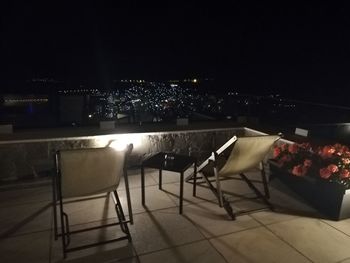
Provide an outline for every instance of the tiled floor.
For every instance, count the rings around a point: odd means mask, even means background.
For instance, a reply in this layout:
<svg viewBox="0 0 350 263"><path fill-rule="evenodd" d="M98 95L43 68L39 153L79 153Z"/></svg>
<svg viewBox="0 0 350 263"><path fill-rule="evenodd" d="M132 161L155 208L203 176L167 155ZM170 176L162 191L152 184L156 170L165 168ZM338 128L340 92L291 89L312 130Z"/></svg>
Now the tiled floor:
<svg viewBox="0 0 350 263"><path fill-rule="evenodd" d="M129 174L134 218L134 225L130 226L132 242L123 241L67 254L67 259L63 260L60 240L55 241L53 237L52 223L53 219L51 205L51 185L0 191L0 262L153 262L315 262L350 262L350 220L332 221L321 219L317 212L305 204L275 179L270 185L271 199L276 208L275 213L266 209L247 212L252 209L265 208L262 204L251 199L243 200L241 195L251 198L251 191L242 181L234 180L225 182L225 190L241 194L230 198L232 206L247 213L239 215L235 221L230 220L223 209L219 208L213 195L207 188L198 187L198 197L192 197L192 185L185 183L184 214L179 216L178 209L179 178L177 174L164 172L163 191L157 189L158 175L156 170L146 170L146 208L141 205L140 175L138 170L131 170ZM70 202L65 209L69 215L72 229L96 225L113 220L114 212L111 199L102 194L83 202ZM95 240L113 237L121 233L117 227L80 234L73 237L72 243L80 244ZM119 191L125 209L125 189L122 181Z"/></svg>

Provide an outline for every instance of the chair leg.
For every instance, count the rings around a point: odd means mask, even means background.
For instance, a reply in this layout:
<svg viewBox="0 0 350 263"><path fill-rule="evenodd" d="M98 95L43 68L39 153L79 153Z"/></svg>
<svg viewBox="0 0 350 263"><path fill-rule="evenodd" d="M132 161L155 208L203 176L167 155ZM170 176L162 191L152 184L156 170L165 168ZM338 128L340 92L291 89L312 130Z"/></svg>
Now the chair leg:
<svg viewBox="0 0 350 263"><path fill-rule="evenodd" d="M197 166L196 161L194 165L193 181L193 195L195 198L196 194L197 180Z"/></svg>
<svg viewBox="0 0 350 263"><path fill-rule="evenodd" d="M133 225L133 214L132 210L131 201L130 191L128 178L126 170L125 169L123 174L124 176L125 187L127 200L128 211L129 213L130 224Z"/></svg>
<svg viewBox="0 0 350 263"><path fill-rule="evenodd" d="M227 199L222 195L221 194L222 200L223 205L219 207L223 207L226 211L229 216L230 216L232 220L234 220L236 219L236 215L233 211L232 206L231 208L229 201L228 203ZM214 194L218 199L219 201L220 197L218 190L213 186L213 185L207 177L203 173L203 177L209 188Z"/></svg>
<svg viewBox="0 0 350 263"><path fill-rule="evenodd" d="M61 182L60 175L58 172L58 177L56 178L55 183L57 185L55 189L55 197L53 198L58 198L60 213L61 234L62 242L63 257L66 258L67 256L67 246L68 246L70 242L69 225L68 216L63 210L63 202L62 197ZM56 205L56 200L55 202L55 207Z"/></svg>
<svg viewBox="0 0 350 263"><path fill-rule="evenodd" d="M159 190L162 190L162 169L159 169Z"/></svg>
<svg viewBox="0 0 350 263"><path fill-rule="evenodd" d="M223 207L223 199L224 199L221 189L221 185L220 180L218 175L217 170L218 169L214 168L215 177L216 179L216 183L218 195L219 206L222 207Z"/></svg>
<svg viewBox="0 0 350 263"><path fill-rule="evenodd" d="M262 199L271 210L273 210L273 206L272 205L265 196L265 195L262 194L254 185L245 175L245 174L242 173L238 175L242 176L241 177L255 193L258 197Z"/></svg>
<svg viewBox="0 0 350 263"><path fill-rule="evenodd" d="M270 195L267 181L266 174L264 169L263 167L261 172L263 185L264 187L265 196L268 200L270 197Z"/></svg>
<svg viewBox="0 0 350 263"><path fill-rule="evenodd" d="M117 215L119 221L114 223L108 224L71 231L70 232L69 224L68 215L63 212L63 203L60 197L59 204L60 209L61 229L62 245L63 253L63 257L66 258L68 253L71 252L93 247L100 245L106 244L127 239L131 242L131 237L127 223L128 221L125 220L125 217L120 200L116 191L113 191L112 197L114 197L115 207ZM125 235L117 238L101 241L80 246L70 247L69 246L71 242L71 235L84 232L103 228L106 227L115 226L120 224L121 229L125 234Z"/></svg>
<svg viewBox="0 0 350 263"><path fill-rule="evenodd" d="M52 179L52 188L53 198L52 202L53 210L54 235L54 239L57 240L58 238L58 232L57 215L57 188L55 174Z"/></svg>
<svg viewBox="0 0 350 263"><path fill-rule="evenodd" d="M121 230L126 234L129 241L130 243L131 241L131 237L129 229L127 223L125 219L125 216L123 210L118 194L116 190L114 190L113 193L115 200L116 203L115 206L116 211L118 219L119 219Z"/></svg>
<svg viewBox="0 0 350 263"><path fill-rule="evenodd" d="M63 257L65 258L67 257L67 253L66 249L68 245L70 240L69 237L69 233L70 232L66 232L66 223L67 224L69 223L67 214L63 212L63 204L62 200L59 201L60 209L61 228L62 247L63 253ZM67 229L69 231L69 226Z"/></svg>

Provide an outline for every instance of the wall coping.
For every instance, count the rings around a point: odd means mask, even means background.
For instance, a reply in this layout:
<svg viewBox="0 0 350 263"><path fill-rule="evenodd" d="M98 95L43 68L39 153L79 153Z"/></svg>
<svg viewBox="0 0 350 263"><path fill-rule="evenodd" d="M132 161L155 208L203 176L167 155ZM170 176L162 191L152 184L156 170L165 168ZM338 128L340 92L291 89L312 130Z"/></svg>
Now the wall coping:
<svg viewBox="0 0 350 263"><path fill-rule="evenodd" d="M163 126L163 130L157 131L155 126L143 127L144 128L127 126L111 130L87 129L82 128L78 130L74 129L57 129L28 131L4 135L5 134L0 135L0 145L9 144L43 142L84 139L88 139L103 136L122 134L142 134L146 135L170 133L196 132L217 131L231 130L240 129L253 131L256 133L267 134L263 132L243 126L231 125L228 127L217 125L219 128L207 128L209 123L205 123L205 126L192 125L176 127ZM213 126L212 122L211 126Z"/></svg>

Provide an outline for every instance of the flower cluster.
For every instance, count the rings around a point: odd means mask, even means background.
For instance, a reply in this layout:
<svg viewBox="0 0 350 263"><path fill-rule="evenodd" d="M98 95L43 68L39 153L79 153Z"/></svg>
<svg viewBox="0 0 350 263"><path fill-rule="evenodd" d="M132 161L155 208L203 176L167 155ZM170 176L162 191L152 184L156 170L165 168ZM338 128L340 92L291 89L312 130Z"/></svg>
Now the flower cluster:
<svg viewBox="0 0 350 263"><path fill-rule="evenodd" d="M350 188L350 151L348 147L340 144L339 143L332 145L313 147L308 143L304 143L302 144L282 144L274 148L273 157L279 166L290 171L294 176L311 176L338 183L344 185L348 188Z"/></svg>
<svg viewBox="0 0 350 263"><path fill-rule="evenodd" d="M283 144L279 146L275 146L273 156L279 166L291 171L293 175L299 176L303 176L307 174L309 170L313 163L313 153L312 148L309 144L306 143L302 144Z"/></svg>

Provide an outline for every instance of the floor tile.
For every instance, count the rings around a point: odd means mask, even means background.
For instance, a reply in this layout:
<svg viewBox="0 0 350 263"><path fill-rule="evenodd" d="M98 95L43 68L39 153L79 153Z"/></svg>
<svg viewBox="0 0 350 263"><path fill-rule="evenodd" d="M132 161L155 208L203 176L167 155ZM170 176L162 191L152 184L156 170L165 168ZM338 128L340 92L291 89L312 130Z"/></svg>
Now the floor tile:
<svg viewBox="0 0 350 263"><path fill-rule="evenodd" d="M140 262L143 263L166 262L169 263L187 263L185 262L192 263L213 263L211 262L220 263L224 263L226 262L220 254L213 248L209 242L205 240L206 241L201 241L186 245L181 246L152 253L140 256Z"/></svg>
<svg viewBox="0 0 350 263"><path fill-rule="evenodd" d="M300 218L291 220L275 224L269 225L267 227L306 256L315 262L337 262L343 259L350 257L350 237L347 236L319 220L310 218Z"/></svg>
<svg viewBox="0 0 350 263"><path fill-rule="evenodd" d="M52 206L47 202L40 202L36 203L31 203L27 204L4 207L0 209L0 237L7 237L27 233L31 233L41 231L49 230L51 226Z"/></svg>
<svg viewBox="0 0 350 263"><path fill-rule="evenodd" d="M162 171L162 183L164 184L171 183L175 183L180 181L180 173L173 172L167 171ZM157 182L158 185L159 179L159 173L158 171L156 172L151 174L152 178Z"/></svg>
<svg viewBox="0 0 350 263"><path fill-rule="evenodd" d="M128 176L129 188L140 188L141 186L141 173L139 168L138 170L128 171ZM152 175L154 173L151 169L151 171L147 171L145 175L145 186L157 185L157 181L155 181ZM118 189L123 190L125 189L125 184L124 179L122 176Z"/></svg>
<svg viewBox="0 0 350 263"><path fill-rule="evenodd" d="M346 219L338 221L326 220L321 220L324 222L329 225L350 236L350 219Z"/></svg>
<svg viewBox="0 0 350 263"><path fill-rule="evenodd" d="M261 212L251 213L250 215L261 223L265 225L281 222L297 218L299 216L279 212L269 211L259 211Z"/></svg>
<svg viewBox="0 0 350 263"><path fill-rule="evenodd" d="M8 238L0 239L0 244L1 262L7 263L22 262L28 262L45 263L49 262L49 253L51 235L51 231L46 231L42 232L29 234Z"/></svg>
<svg viewBox="0 0 350 263"><path fill-rule="evenodd" d="M133 258L129 258L115 261L111 261L111 263L115 262L122 263L138 263L140 262L137 257L131 257Z"/></svg>
<svg viewBox="0 0 350 263"><path fill-rule="evenodd" d="M164 184L171 183L175 183L180 181L180 173L173 172L164 170L162 172L162 183ZM159 181L159 174L158 170L156 171L153 170L153 172L151 175L156 182L158 183ZM184 172L184 178L185 178L191 174L193 173L193 168L190 168Z"/></svg>
<svg viewBox="0 0 350 263"><path fill-rule="evenodd" d="M186 206L184 210L184 216L188 218L194 223L204 236L208 237L212 237L230 233L239 231L260 226L258 222L247 215L242 215L237 217L236 220L231 220L224 209L219 207L218 204L209 202L203 202L197 204Z"/></svg>
<svg viewBox="0 0 350 263"><path fill-rule="evenodd" d="M178 208L173 208L171 209L167 209L135 215L134 219L135 223L130 229L133 237L133 244L136 250L139 255L144 253L151 252L195 241L204 239L204 237L196 227L187 219L183 216L178 214Z"/></svg>
<svg viewBox="0 0 350 263"><path fill-rule="evenodd" d="M101 195L93 196L79 202L71 201L66 202L64 206L64 211L68 214L70 225L73 225L98 221L110 218L115 218L116 216L113 199L110 195L103 194ZM161 209L173 207L176 207L176 203L164 192L158 189L158 186L149 186L145 188L146 190L146 206L144 207L141 202L141 188L131 188L130 190L132 210L134 214ZM126 190L118 190L119 197L125 214L128 217L128 209L126 195Z"/></svg>
<svg viewBox="0 0 350 263"><path fill-rule="evenodd" d="M324 220L318 212L276 179L270 183L271 201L276 208L275 213L269 210L257 211L238 216L235 222L230 220L224 209L219 207L213 193L206 187L197 187L197 197L192 197L192 184L184 183L184 215L179 215L179 173L164 172L163 183L163 191L158 189L158 170L147 168L146 183L146 207L141 206L140 169L133 169L128 172L135 222L130 228L133 238L133 242L122 241L69 254L66 260L62 261L61 241L52 241L52 234L50 230L52 224L51 185L44 185L27 188L0 191L0 244L1 262L50 262L55 262L140 262L172 262L222 262L222 254L228 262L308 262L308 258L315 262L350 262L350 219L335 221ZM114 222L116 216L113 201L105 195L97 195L79 203L69 199L65 210L70 216L71 230L85 227ZM251 190L243 181L231 180L223 184L225 192L235 193L232 197L227 195L234 209L241 210L263 208L265 204L241 198L254 196ZM78 235L71 240L77 244L120 235L119 227L98 230ZM122 181L118 190L125 214L128 214L124 189ZM257 174L249 177L259 179ZM260 190L262 185L257 184ZM210 244L206 239L210 238Z"/></svg>
<svg viewBox="0 0 350 263"><path fill-rule="evenodd" d="M264 203L262 199L256 197L255 194L251 194L244 197L239 197L241 198L235 197L229 197L227 198L230 203L231 206L238 214L243 213L247 213L251 214L263 210L270 210L269 206L265 203Z"/></svg>
<svg viewBox="0 0 350 263"><path fill-rule="evenodd" d="M270 184L270 191L271 197L269 201L273 204L277 211L282 211L283 213L296 215L308 217L312 217L319 218L323 216L316 210L312 207L304 200L292 191L285 185L281 183L277 178Z"/></svg>
<svg viewBox="0 0 350 263"><path fill-rule="evenodd" d="M134 188L130 189L131 200L132 208L134 214L161 209L173 207L176 207L177 204L165 192L158 189L158 186L146 186L145 189L145 204L146 202L145 208L142 204L141 197L141 188ZM127 211L126 195L125 191L120 190L122 191L118 191L122 205L125 211Z"/></svg>
<svg viewBox="0 0 350 263"><path fill-rule="evenodd" d="M40 202L44 202L46 201L48 203L52 202L52 186L50 185L45 185L45 186L29 188L25 189L18 189L6 190L0 191L0 207L5 207L10 206L27 204Z"/></svg>
<svg viewBox="0 0 350 263"><path fill-rule="evenodd" d="M231 203L232 208L240 212L249 212L257 210L266 209L267 205L260 200L256 198L256 195L252 189L248 186L246 182L242 180L239 176L234 176L235 179L221 180L221 187L223 194L227 200ZM254 182L255 186L263 192L263 186L261 182L261 178L259 176L259 182ZM207 188L209 193L210 192L215 199L215 195ZM215 188L217 183L212 182ZM252 177L248 173L247 176ZM206 186L206 183L201 185ZM255 179L255 177L252 178Z"/></svg>
<svg viewBox="0 0 350 263"><path fill-rule="evenodd" d="M94 196L90 196L86 198L79 198L78 201L76 199L72 200L73 199L66 200L63 207L64 211L69 217L69 221L70 225L73 225L98 221L109 218L115 218L116 216L113 199L111 196L112 195L104 194ZM126 210L126 206L122 207Z"/></svg>
<svg viewBox="0 0 350 263"><path fill-rule="evenodd" d="M187 205L206 201L216 200L216 198L214 194L208 188L202 187L197 187L196 194L196 196L193 196L193 185L188 183L184 183L183 204L183 205ZM169 184L164 184L162 188L177 205L179 205L179 199L180 183L167 183Z"/></svg>
<svg viewBox="0 0 350 263"><path fill-rule="evenodd" d="M63 256L61 239L60 237L57 241L53 241L52 245L51 262L114 262L118 260L124 259L128 259L136 255L133 249L132 243L128 242L128 240L124 240L103 245L101 245L81 250L68 253L67 255L67 259L63 261ZM110 239L117 238L125 234L121 232L121 231L119 226L113 226L111 227L94 230L72 235L70 247L73 247ZM87 224L83 227L91 227L93 224Z"/></svg>
<svg viewBox="0 0 350 263"><path fill-rule="evenodd" d="M210 241L213 245L225 258L229 262L247 262L251 263L256 262L262 262L266 263L273 262L290 262L292 263L311 262L294 249L274 235L269 231L263 227L262 227L252 229L239 232L212 239Z"/></svg>
<svg viewBox="0 0 350 263"><path fill-rule="evenodd" d="M220 180L220 184L223 191L225 192L242 195L253 192L245 182L241 180L239 176L233 176L234 179L225 179ZM197 183L202 186L207 187L207 185L204 179L202 178L198 178ZM216 188L215 176L211 176L213 177L208 177L208 178L215 188ZM199 177L202 175L200 174L199 173Z"/></svg>
<svg viewBox="0 0 350 263"><path fill-rule="evenodd" d="M225 191L230 192L234 194L240 195L244 195L252 193L254 193L252 189L250 188L246 182L242 180L240 176L233 176L234 179L222 180L221 183L222 190ZM261 181L261 177L260 176L257 180L255 176L250 176L253 174L249 173L245 174L252 182L255 186L257 188L262 191L263 189L263 185Z"/></svg>

